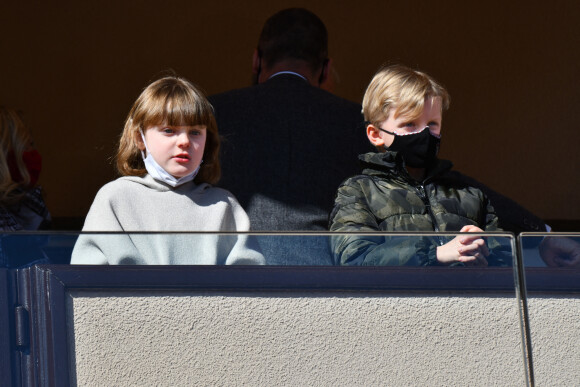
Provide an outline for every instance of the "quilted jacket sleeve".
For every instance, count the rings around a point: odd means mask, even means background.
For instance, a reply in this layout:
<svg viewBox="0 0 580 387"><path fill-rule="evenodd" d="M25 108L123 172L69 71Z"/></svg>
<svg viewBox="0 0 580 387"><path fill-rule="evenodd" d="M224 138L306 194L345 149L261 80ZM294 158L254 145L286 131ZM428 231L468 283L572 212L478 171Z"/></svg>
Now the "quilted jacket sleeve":
<svg viewBox="0 0 580 387"><path fill-rule="evenodd" d="M335 205L330 217L330 230L338 233L331 237L330 243L335 265L366 265L399 266L403 265L416 266L437 264L436 251L437 244L434 238L419 236L389 236L377 234L380 230L377 220L369 208L365 194L356 180L350 179L339 187L335 201Z"/></svg>

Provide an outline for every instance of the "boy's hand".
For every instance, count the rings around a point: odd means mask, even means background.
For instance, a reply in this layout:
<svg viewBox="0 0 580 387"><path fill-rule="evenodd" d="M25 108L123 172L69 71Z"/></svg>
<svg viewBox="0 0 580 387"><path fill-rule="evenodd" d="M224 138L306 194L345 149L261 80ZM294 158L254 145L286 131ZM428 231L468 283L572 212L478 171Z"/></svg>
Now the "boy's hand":
<svg viewBox="0 0 580 387"><path fill-rule="evenodd" d="M476 236L460 235L442 246L437 247L437 260L441 263L447 265L456 262L461 262L468 266L487 266L488 263L486 259L489 255L489 251L482 237L480 236ZM466 225L459 232L483 232L483 230L473 225Z"/></svg>

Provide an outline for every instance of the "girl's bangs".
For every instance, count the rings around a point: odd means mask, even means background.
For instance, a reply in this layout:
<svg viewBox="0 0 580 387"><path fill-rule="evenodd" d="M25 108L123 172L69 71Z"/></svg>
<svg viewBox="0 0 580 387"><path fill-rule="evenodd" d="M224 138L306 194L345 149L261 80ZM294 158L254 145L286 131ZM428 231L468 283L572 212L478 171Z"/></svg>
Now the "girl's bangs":
<svg viewBox="0 0 580 387"><path fill-rule="evenodd" d="M189 126L200 125L209 126L210 124L212 115L211 106L201 98L197 98L189 93L172 93L172 94L158 98L146 109L144 126L158 125L162 124L172 126Z"/></svg>

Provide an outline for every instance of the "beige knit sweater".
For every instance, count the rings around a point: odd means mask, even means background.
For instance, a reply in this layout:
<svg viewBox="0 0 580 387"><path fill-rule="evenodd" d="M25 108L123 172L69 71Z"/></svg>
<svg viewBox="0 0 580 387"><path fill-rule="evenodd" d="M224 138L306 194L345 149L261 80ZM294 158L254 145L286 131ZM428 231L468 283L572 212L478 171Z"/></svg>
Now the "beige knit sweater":
<svg viewBox="0 0 580 387"><path fill-rule="evenodd" d="M108 183L99 190L85 220L83 232L102 232L80 234L72 254L71 264L140 264L157 265L180 264L265 264L256 239L248 235L235 233L249 231L250 226L248 217L231 192L203 183L198 185L192 182L174 188L155 180L149 174L143 177L127 176ZM225 232L234 234L219 234Z"/></svg>

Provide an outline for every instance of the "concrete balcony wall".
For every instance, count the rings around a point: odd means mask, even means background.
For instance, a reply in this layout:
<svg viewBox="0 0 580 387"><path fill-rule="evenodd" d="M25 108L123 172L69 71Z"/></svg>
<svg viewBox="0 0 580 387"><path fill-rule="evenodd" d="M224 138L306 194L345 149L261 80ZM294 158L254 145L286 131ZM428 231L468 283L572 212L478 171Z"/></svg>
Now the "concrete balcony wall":
<svg viewBox="0 0 580 387"><path fill-rule="evenodd" d="M471 385L525 386L524 362L517 302L514 294L474 295L419 294L412 292L393 294L334 292L287 293L167 292L148 294L139 291L102 293L81 291L69 293L67 303L67 327L69 343L71 381L84 386L117 385L313 385L321 386L422 385L460 386Z"/></svg>
<svg viewBox="0 0 580 387"><path fill-rule="evenodd" d="M547 294L543 296L536 296L529 299L528 304L532 342L535 379L538 386L569 386L578 385L580 378L580 298L578 294L559 295Z"/></svg>

